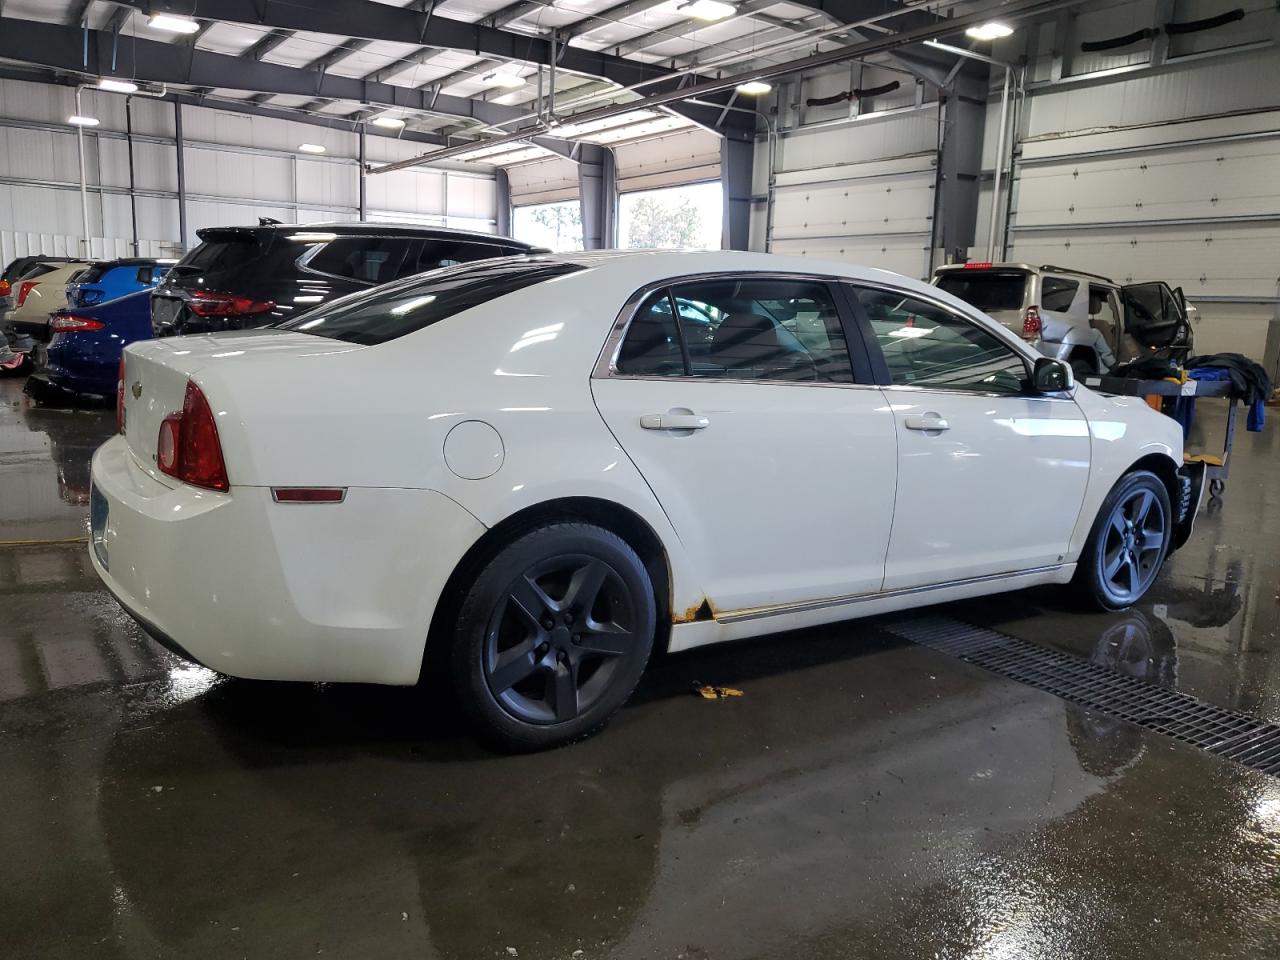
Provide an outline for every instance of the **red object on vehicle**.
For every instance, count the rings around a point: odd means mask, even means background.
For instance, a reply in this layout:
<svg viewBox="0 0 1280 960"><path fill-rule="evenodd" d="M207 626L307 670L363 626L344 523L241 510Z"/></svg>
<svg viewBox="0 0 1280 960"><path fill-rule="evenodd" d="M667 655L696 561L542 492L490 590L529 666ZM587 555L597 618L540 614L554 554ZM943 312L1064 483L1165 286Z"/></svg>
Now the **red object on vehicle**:
<svg viewBox="0 0 1280 960"><path fill-rule="evenodd" d="M238 296L230 293L199 290L191 291L190 309L197 315L203 317L222 317L255 315L271 311L275 305L273 301L258 301L248 297Z"/></svg>
<svg viewBox="0 0 1280 960"><path fill-rule="evenodd" d="M189 380L186 387L182 412L169 414L162 421L157 442L157 463L161 472L193 485L224 492L229 491L229 483L213 413L204 394L194 382Z"/></svg>
<svg viewBox="0 0 1280 960"><path fill-rule="evenodd" d="M104 329L105 324L98 320L69 314L61 314L52 316L50 323L50 329L52 333L66 333L98 331Z"/></svg>
<svg viewBox="0 0 1280 960"><path fill-rule="evenodd" d="M981 269L990 268L993 264L991 262L968 262L964 264L964 269Z"/></svg>
<svg viewBox="0 0 1280 960"><path fill-rule="evenodd" d="M125 378L125 361L122 355L118 369L118 376L116 396L116 415L117 429L120 434L125 434L124 392L125 386L124 382Z"/></svg>
<svg viewBox="0 0 1280 960"><path fill-rule="evenodd" d="M1022 334L1024 338L1031 338L1039 335L1042 328L1041 320L1038 307L1033 305L1027 308Z"/></svg>
<svg viewBox="0 0 1280 960"><path fill-rule="evenodd" d="M22 307L30 293L39 285L40 281L21 281L16 301L16 307Z"/></svg>
<svg viewBox="0 0 1280 960"><path fill-rule="evenodd" d="M9 281L7 280L0 279L0 297L4 297L9 295L12 289Z"/></svg>
<svg viewBox="0 0 1280 960"><path fill-rule="evenodd" d="M291 488L272 487L273 499L278 503L340 503L345 499L346 487Z"/></svg>

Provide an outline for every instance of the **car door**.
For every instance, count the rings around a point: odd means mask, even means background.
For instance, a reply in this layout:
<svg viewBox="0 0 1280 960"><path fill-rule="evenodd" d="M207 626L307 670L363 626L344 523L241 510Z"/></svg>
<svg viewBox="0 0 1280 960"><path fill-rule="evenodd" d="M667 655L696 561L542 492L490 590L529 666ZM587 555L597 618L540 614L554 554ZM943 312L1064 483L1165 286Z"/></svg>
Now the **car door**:
<svg viewBox="0 0 1280 960"><path fill-rule="evenodd" d="M898 483L892 535L886 562L885 591L913 588L1061 564L1083 501L1091 459L1087 420L1071 397L1028 394L1029 361L994 330L940 303L894 289L855 285L851 290L880 351L872 357L894 415L898 439Z"/></svg>
<svg viewBox="0 0 1280 960"><path fill-rule="evenodd" d="M1188 327L1184 300L1181 289L1173 291L1166 282L1158 281L1122 286L1121 292L1124 303L1125 328L1142 346L1157 349L1169 347L1185 340L1185 332Z"/></svg>
<svg viewBox="0 0 1280 960"><path fill-rule="evenodd" d="M862 338L848 339L849 309L833 285L822 279L752 275L719 275L638 293L626 309L591 383L597 407L618 441L652 489L702 578L702 588L718 616L765 606L801 604L874 593L881 588L891 523L897 464L894 419L872 377Z"/></svg>

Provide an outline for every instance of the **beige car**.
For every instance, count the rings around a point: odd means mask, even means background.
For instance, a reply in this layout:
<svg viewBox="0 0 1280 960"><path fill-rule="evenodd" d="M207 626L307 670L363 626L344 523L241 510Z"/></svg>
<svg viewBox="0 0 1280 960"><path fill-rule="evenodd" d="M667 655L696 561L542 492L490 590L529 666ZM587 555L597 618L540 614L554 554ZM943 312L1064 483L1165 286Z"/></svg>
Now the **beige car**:
<svg viewBox="0 0 1280 960"><path fill-rule="evenodd" d="M89 260L47 263L29 273L15 285L13 293L13 307L5 315L1 324L9 348L16 353L29 353L36 341L47 341L49 337L48 327L50 314L65 307L67 302L67 284L90 264ZM6 350L0 346L0 354Z"/></svg>

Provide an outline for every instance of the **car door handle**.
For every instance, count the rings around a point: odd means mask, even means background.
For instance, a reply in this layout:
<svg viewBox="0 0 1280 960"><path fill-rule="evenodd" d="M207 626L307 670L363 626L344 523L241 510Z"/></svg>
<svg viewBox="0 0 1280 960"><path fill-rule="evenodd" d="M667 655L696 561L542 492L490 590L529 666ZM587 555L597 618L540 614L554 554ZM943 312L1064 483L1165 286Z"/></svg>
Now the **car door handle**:
<svg viewBox="0 0 1280 960"><path fill-rule="evenodd" d="M648 430L700 430L709 427L709 419L704 416L693 414L672 413L643 415L640 419L641 427Z"/></svg>
<svg viewBox="0 0 1280 960"><path fill-rule="evenodd" d="M949 429L949 422L936 412L928 412L921 414L904 416L904 426L908 429L929 432L941 432Z"/></svg>

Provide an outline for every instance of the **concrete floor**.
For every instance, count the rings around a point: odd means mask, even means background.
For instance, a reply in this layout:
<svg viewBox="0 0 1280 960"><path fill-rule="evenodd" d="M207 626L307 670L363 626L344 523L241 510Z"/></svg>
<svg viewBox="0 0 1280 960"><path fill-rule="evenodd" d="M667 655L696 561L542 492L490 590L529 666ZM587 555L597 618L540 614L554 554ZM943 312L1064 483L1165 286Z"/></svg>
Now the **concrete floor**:
<svg viewBox="0 0 1280 960"><path fill-rule="evenodd" d="M5 957L98 957L607 958L1256 958L1280 956L1280 781L1096 713L856 623L656 661L638 697L599 738L536 757L499 757L483 752L450 721L446 708L411 690L270 684L228 680L178 662L145 639L96 584L81 544L12 545L83 536L90 451L113 429L111 413L32 411L13 381L0 382L0 748L0 948ZM1193 543L1172 560L1147 603L1123 615L1081 615L1050 590L939 608L938 612L1062 648L1232 708L1280 721L1280 426L1241 436L1224 507L1203 517ZM688 693L694 679L743 687L743 698L709 703ZM1201 427L1215 437L1222 424L1203 403Z"/></svg>

